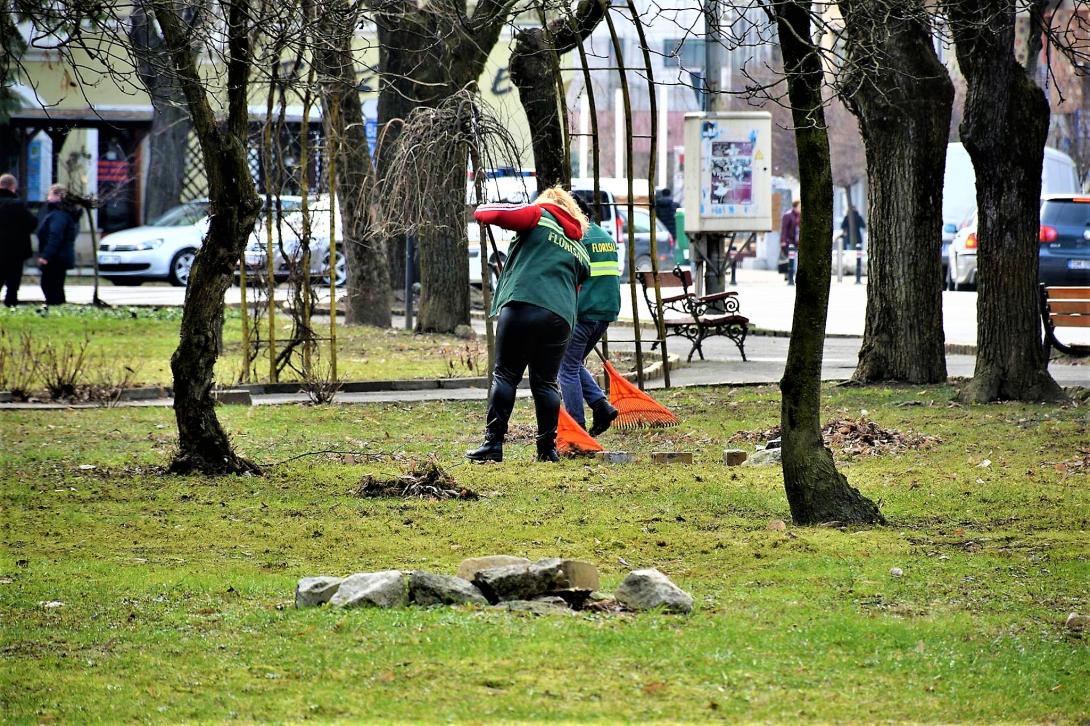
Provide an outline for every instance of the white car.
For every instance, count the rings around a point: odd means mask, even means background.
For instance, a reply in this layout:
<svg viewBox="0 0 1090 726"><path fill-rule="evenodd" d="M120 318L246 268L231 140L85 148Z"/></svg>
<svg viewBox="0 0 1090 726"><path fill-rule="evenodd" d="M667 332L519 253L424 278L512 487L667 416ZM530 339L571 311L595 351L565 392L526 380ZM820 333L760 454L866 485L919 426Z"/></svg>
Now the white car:
<svg viewBox="0 0 1090 726"><path fill-rule="evenodd" d="M191 268L208 228L209 200L202 199L185 203L168 211L150 224L109 234L101 238L97 254L99 271L102 277L120 286L138 285L148 281L165 280L176 286L187 286ZM298 219L302 198L296 196L281 198L282 209L286 212L282 221L281 230L286 250L298 250L300 225ZM312 275L326 275L328 268L328 233L323 234L320 210L315 216L312 247ZM259 246L265 250L263 214L247 245L247 266L251 268L251 250ZM335 268L339 284L347 277L344 253L338 252ZM314 204L319 211L322 205L319 199ZM259 257L264 270L264 252ZM328 231L328 219L323 228ZM286 269L286 263L277 267Z"/></svg>
<svg viewBox="0 0 1090 726"><path fill-rule="evenodd" d="M303 227L302 222L301 197L281 197L282 213L279 237L274 227L273 250L274 277L279 281L289 278L293 269L301 270L303 252L301 242ZM330 225L328 196L320 196L308 202L308 214L310 221L310 272L314 282L329 285L329 233ZM262 212L255 232L247 244L244 255L248 276L263 276L267 274L268 245L265 218ZM347 283L347 257L344 250L343 228L338 208L336 215L337 236L336 241L336 258L333 266L335 282L338 287Z"/></svg>
<svg viewBox="0 0 1090 726"><path fill-rule="evenodd" d="M969 222L958 231L953 240L949 245L947 263L949 287L954 290L974 289L976 285L978 240L977 235L977 213L974 209Z"/></svg>

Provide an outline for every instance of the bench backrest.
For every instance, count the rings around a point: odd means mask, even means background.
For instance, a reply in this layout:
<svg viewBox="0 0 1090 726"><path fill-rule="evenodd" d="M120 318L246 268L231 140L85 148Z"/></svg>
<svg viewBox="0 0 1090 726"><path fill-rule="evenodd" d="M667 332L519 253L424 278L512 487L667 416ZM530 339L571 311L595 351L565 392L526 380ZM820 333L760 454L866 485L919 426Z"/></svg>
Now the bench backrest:
<svg viewBox="0 0 1090 726"><path fill-rule="evenodd" d="M682 269L676 266L672 272L659 271L658 276L660 287L681 287L687 293L689 288L692 284L692 275L690 269ZM645 290L653 290L655 277L654 273L650 271L643 271L638 273L641 284Z"/></svg>
<svg viewBox="0 0 1090 726"><path fill-rule="evenodd" d="M1054 327L1090 327L1090 287L1044 287L1045 291L1050 321Z"/></svg>

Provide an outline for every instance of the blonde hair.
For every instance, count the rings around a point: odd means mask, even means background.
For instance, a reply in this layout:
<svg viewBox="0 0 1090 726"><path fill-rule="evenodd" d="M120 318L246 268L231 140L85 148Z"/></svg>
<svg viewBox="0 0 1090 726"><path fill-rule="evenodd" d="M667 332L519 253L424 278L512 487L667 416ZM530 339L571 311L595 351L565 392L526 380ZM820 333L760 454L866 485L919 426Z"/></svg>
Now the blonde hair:
<svg viewBox="0 0 1090 726"><path fill-rule="evenodd" d="M67 198L68 192L67 188L63 185L59 184L54 184L49 187L48 194L55 194L63 201Z"/></svg>
<svg viewBox="0 0 1090 726"><path fill-rule="evenodd" d="M541 192L537 198L536 202L546 202L554 204L562 208L576 220L578 221L581 231L581 236L586 234L590 224L589 221L569 192L562 187L558 185Z"/></svg>

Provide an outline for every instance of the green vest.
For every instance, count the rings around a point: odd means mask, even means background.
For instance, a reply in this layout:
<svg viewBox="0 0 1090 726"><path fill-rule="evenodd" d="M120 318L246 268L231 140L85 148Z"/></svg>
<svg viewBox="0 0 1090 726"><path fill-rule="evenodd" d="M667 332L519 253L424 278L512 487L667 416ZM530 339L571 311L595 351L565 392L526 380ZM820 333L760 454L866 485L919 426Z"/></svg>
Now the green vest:
<svg viewBox="0 0 1090 726"><path fill-rule="evenodd" d="M540 221L532 230L518 234L509 249L509 253L497 286L491 312L494 317L506 305L513 302L529 303L549 310L565 320L574 329L577 309L577 287L590 275L590 261L583 245L566 237L561 226L549 212L543 210Z"/></svg>
<svg viewBox="0 0 1090 726"><path fill-rule="evenodd" d="M617 319L621 304L617 244L602 227L592 223L582 240L590 259L590 277L579 290L578 320L612 322Z"/></svg>

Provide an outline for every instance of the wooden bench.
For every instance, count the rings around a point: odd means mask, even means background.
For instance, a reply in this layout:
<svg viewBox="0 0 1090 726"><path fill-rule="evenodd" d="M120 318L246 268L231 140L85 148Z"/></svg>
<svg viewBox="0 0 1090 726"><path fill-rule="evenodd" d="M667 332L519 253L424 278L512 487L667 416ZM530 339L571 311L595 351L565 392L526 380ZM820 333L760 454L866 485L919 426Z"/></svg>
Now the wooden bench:
<svg viewBox="0 0 1090 726"><path fill-rule="evenodd" d="M1065 354L1076 357L1090 356L1090 345L1080 344L1066 345L1055 336L1056 328L1069 327L1090 328L1090 287L1052 287L1041 284L1040 288L1041 292L1041 312L1044 331L1043 346L1046 364L1050 357L1051 349L1055 348Z"/></svg>
<svg viewBox="0 0 1090 726"><path fill-rule="evenodd" d="M690 270L676 267L671 273L658 273L660 288L679 287L684 291L681 295L662 296L663 314L663 324L667 336L677 336L685 338L693 344L687 358L690 362L695 351L703 359L702 342L711 336L725 336L735 343L744 362L746 358L744 346L748 330L748 318L739 315L740 304L736 292L725 292L699 297L690 292L692 277ZM641 271L639 277L645 300L656 325L659 321L655 295L655 274L648 271Z"/></svg>

